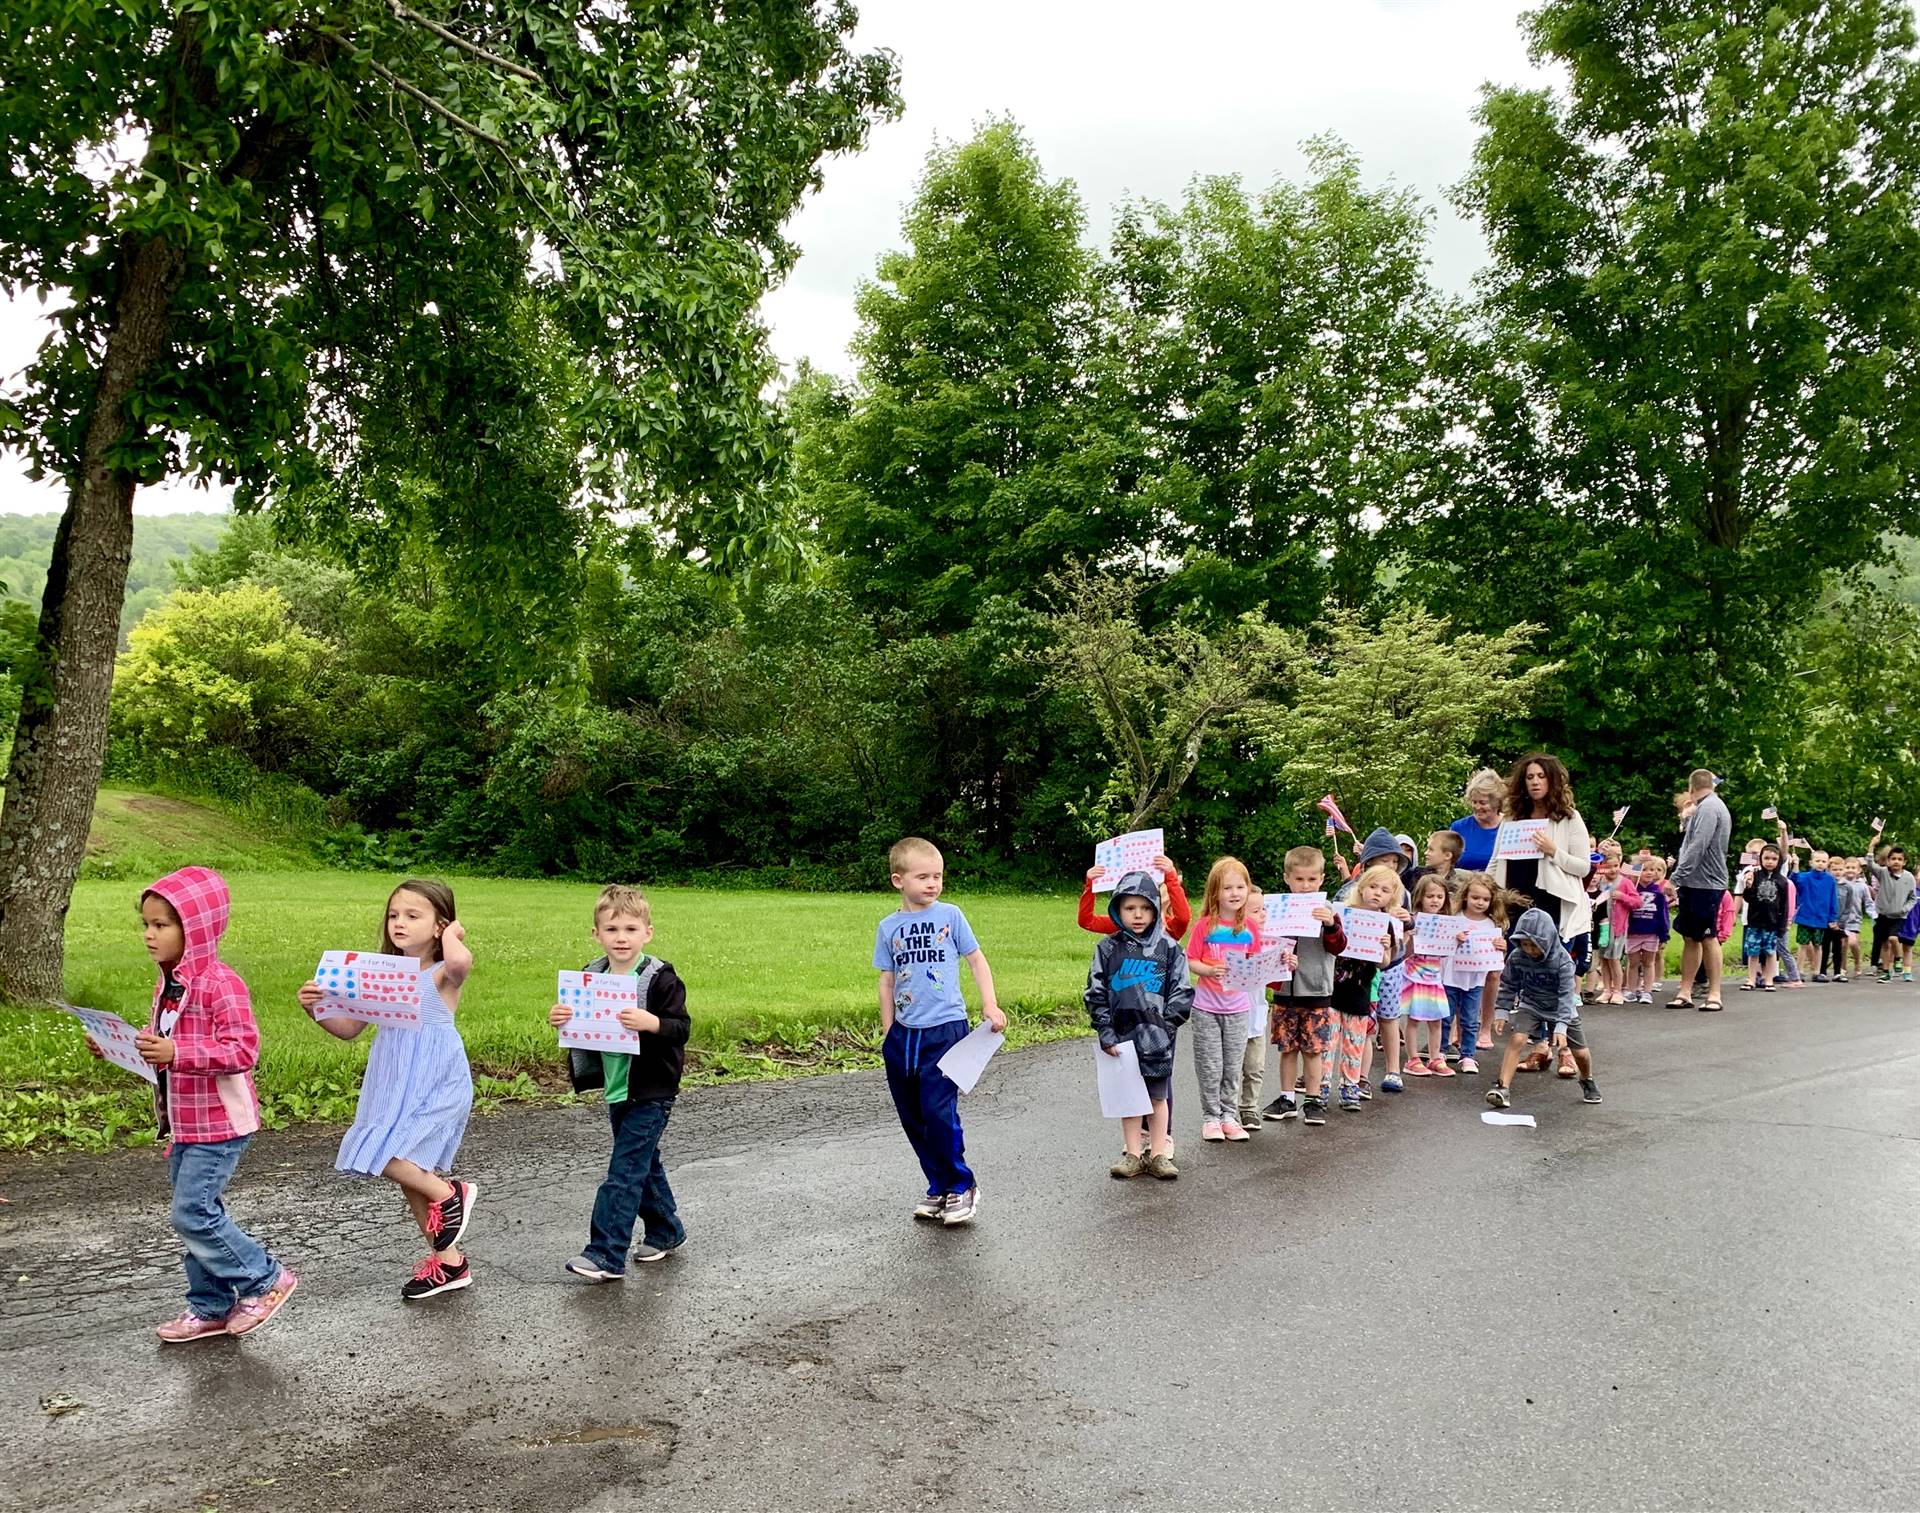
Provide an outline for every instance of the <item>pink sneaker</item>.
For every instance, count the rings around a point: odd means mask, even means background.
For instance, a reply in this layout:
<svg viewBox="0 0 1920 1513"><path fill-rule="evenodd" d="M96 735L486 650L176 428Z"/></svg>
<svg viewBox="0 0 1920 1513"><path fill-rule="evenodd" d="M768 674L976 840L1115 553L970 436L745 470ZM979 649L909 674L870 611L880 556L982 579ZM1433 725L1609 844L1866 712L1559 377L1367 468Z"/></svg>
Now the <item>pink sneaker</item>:
<svg viewBox="0 0 1920 1513"><path fill-rule="evenodd" d="M1424 1077L1432 1074L1426 1064L1418 1058L1409 1058L1406 1062L1404 1068L1404 1075Z"/></svg>
<svg viewBox="0 0 1920 1513"><path fill-rule="evenodd" d="M1202 1141L1219 1142L1226 1138L1221 1122L1217 1121L1208 1121L1203 1123L1202 1132Z"/></svg>
<svg viewBox="0 0 1920 1513"><path fill-rule="evenodd" d="M1235 1120L1223 1120L1220 1127L1226 1141L1239 1142L1246 1141L1250 1138L1247 1129Z"/></svg>
<svg viewBox="0 0 1920 1513"><path fill-rule="evenodd" d="M1448 1066L1443 1058L1434 1058L1429 1063L1429 1074L1436 1077L1451 1077L1456 1075L1454 1068Z"/></svg>
<svg viewBox="0 0 1920 1513"><path fill-rule="evenodd" d="M174 1319L156 1326L155 1333L164 1343L181 1343L228 1333L227 1319L203 1319L189 1310Z"/></svg>
<svg viewBox="0 0 1920 1513"><path fill-rule="evenodd" d="M1469 1075L1477 1075L1480 1071L1477 1061L1471 1057L1464 1057L1459 1064L1457 1070L1460 1074Z"/></svg>
<svg viewBox="0 0 1920 1513"><path fill-rule="evenodd" d="M241 1299L227 1319L226 1332L236 1336L247 1334L265 1325L290 1297L298 1284L298 1276L289 1268L282 1266L273 1287L266 1292L255 1297Z"/></svg>

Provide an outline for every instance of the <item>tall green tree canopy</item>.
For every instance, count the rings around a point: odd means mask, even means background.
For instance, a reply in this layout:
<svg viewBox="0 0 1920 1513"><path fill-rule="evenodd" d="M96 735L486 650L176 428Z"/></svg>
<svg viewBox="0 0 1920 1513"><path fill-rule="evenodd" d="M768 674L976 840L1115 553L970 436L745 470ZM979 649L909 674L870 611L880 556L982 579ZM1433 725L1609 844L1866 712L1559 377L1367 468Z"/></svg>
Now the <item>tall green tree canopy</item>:
<svg viewBox="0 0 1920 1513"><path fill-rule="evenodd" d="M0 990L43 996L59 986L59 924L79 861L100 765L134 487L172 472L215 474L238 483L243 503L283 496L338 526L428 529L449 543L504 542L482 570L532 548L549 564L583 541L597 505L641 508L691 542L739 525L743 501L759 501L779 441L760 396L771 369L753 306L796 254L780 229L829 153L854 148L894 96L891 58L850 54L851 5L790 0L735 6L353 0L317 7L298 0L127 0L110 6L19 0L0 13L0 141L10 178L0 202L0 280L51 298L59 330L6 402L7 442L70 486L38 629L44 678L24 689L0 826ZM566 440L524 458L504 419L530 408Z"/></svg>

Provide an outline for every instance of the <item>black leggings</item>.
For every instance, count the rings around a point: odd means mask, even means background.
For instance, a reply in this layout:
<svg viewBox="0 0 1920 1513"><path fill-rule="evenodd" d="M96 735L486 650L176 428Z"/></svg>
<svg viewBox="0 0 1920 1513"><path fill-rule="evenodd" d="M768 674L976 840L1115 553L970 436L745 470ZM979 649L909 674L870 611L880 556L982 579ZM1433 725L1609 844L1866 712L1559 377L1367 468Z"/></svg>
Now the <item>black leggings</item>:
<svg viewBox="0 0 1920 1513"><path fill-rule="evenodd" d="M1818 971L1830 976L1845 971L1845 934L1837 928L1828 927L1822 933Z"/></svg>

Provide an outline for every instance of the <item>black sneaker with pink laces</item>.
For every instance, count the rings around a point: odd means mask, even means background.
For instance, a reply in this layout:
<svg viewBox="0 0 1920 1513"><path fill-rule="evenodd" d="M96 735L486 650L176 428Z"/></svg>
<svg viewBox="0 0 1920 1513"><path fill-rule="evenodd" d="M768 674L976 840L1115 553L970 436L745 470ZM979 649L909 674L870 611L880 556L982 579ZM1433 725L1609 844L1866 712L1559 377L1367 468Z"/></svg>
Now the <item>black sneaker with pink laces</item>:
<svg viewBox="0 0 1920 1513"><path fill-rule="evenodd" d="M470 1261L463 1258L457 1265L444 1262L437 1256L430 1256L416 1268L411 1279L402 1287L401 1296L406 1301L420 1301L446 1292L467 1288L472 1282Z"/></svg>
<svg viewBox="0 0 1920 1513"><path fill-rule="evenodd" d="M427 1233L438 1251L442 1252L458 1247L467 1228L478 1192L477 1184L449 1178L451 1191L448 1197L430 1207Z"/></svg>

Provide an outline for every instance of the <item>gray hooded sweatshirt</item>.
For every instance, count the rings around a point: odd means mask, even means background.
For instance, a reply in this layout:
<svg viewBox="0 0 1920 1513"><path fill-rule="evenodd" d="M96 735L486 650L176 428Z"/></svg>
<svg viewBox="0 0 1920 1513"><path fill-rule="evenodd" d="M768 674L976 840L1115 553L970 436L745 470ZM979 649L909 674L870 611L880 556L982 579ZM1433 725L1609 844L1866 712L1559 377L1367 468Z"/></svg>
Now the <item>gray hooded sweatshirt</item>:
<svg viewBox="0 0 1920 1513"><path fill-rule="evenodd" d="M1194 994L1184 950L1162 930L1158 887L1147 873L1127 873L1113 893L1108 909L1117 931L1098 943L1083 997L1102 1048L1116 1047L1122 1039L1135 1044L1142 1078L1158 1079L1172 1076L1176 1030L1192 1014ZM1152 909L1152 922L1136 935L1120 921L1120 904L1127 898L1144 898Z"/></svg>
<svg viewBox="0 0 1920 1513"><path fill-rule="evenodd" d="M1509 952L1501 980L1495 1016L1507 1019L1515 1008L1524 1009L1543 1024L1566 1025L1578 1019L1580 1000L1574 966L1552 917L1540 908L1528 908L1509 933ZM1542 950L1537 959L1522 948L1521 941L1531 941Z"/></svg>

